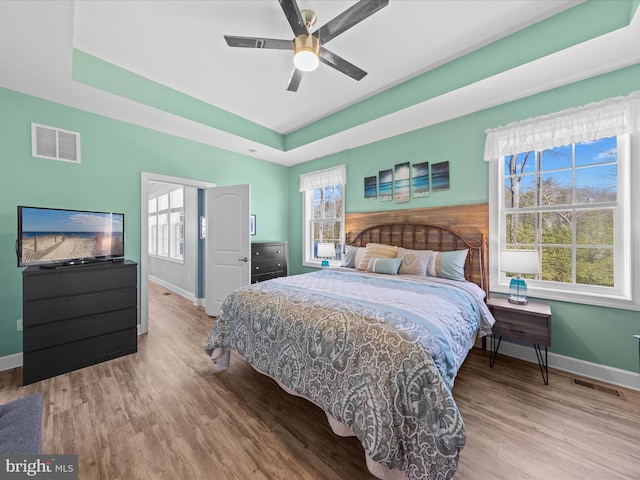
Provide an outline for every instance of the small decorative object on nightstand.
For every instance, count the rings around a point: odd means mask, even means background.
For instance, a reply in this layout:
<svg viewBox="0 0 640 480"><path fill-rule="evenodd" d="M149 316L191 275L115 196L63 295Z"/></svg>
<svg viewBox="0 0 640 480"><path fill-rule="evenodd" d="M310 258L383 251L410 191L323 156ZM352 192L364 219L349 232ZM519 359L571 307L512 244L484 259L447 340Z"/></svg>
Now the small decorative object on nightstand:
<svg viewBox="0 0 640 480"><path fill-rule="evenodd" d="M498 351L502 337L533 343L544 384L548 384L548 374L547 347L551 345L551 310L549 304L534 302L529 302L525 305L511 303L507 298L493 297L486 301L496 321L493 327L493 333L491 337L490 360L490 367L493 367ZM543 358L540 346L544 346L544 358ZM495 337L499 338L496 346Z"/></svg>
<svg viewBox="0 0 640 480"><path fill-rule="evenodd" d="M336 253L334 243L318 243L317 248L317 257L322 259L321 264L321 268L327 268L330 266L329 261L330 257L331 259L335 258Z"/></svg>
<svg viewBox="0 0 640 480"><path fill-rule="evenodd" d="M520 274L535 274L539 272L539 258L537 250L502 250L500 257L500 270L503 272L517 274L511 279L510 286L510 295L508 299L510 303L523 305L527 304L527 288L525 280Z"/></svg>

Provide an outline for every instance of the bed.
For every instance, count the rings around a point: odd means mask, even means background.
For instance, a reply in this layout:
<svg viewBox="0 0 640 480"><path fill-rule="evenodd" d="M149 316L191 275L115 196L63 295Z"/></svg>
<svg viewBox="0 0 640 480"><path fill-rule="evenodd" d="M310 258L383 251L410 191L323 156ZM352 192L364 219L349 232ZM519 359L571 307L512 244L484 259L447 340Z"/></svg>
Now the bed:
<svg viewBox="0 0 640 480"><path fill-rule="evenodd" d="M457 372L477 337L489 334L494 321L484 301L487 289L486 258L486 237L482 234L479 241L472 241L443 226L423 224L386 224L367 228L356 235L348 235L343 267L270 280L241 288L229 295L211 329L205 348L218 369L229 368L230 350L235 350L258 371L276 380L285 391L306 398L324 410L334 432L342 436L355 435L363 446L368 469L377 477L389 480L451 478L457 469L459 455L466 441L464 424L451 393Z"/></svg>

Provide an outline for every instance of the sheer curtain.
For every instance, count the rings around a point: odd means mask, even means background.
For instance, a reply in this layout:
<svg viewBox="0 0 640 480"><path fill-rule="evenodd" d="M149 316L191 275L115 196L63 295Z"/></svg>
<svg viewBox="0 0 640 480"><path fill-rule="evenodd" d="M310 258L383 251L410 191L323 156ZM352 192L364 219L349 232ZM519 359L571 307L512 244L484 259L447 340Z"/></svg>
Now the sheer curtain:
<svg viewBox="0 0 640 480"><path fill-rule="evenodd" d="M300 175L299 191L302 192L324 187L336 185L345 185L347 181L346 170L346 165L341 165L339 166L333 167Z"/></svg>
<svg viewBox="0 0 640 480"><path fill-rule="evenodd" d="M513 123L493 129L486 130L487 137L485 147L484 160L488 161L512 154L534 150L540 150L618 135L633 133L634 129L640 129L638 117L640 113L640 90L624 97L616 97Z"/></svg>

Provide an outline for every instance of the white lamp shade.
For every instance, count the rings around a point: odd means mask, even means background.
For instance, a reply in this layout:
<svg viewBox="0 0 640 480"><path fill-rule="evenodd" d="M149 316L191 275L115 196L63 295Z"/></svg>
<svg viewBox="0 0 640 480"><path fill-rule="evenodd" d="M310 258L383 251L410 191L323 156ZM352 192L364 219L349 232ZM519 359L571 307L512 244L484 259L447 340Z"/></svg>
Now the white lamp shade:
<svg viewBox="0 0 640 480"><path fill-rule="evenodd" d="M518 274L534 274L539 273L539 256L537 250L502 250L500 258L500 271Z"/></svg>
<svg viewBox="0 0 640 480"><path fill-rule="evenodd" d="M317 248L317 258L335 258L335 248L333 243L318 243Z"/></svg>

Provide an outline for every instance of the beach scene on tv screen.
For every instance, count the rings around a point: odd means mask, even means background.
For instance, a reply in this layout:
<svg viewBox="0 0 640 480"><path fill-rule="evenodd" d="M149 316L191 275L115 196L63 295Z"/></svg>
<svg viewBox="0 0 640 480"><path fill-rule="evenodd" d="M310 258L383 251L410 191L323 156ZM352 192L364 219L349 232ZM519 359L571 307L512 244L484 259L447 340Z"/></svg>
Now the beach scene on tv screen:
<svg viewBox="0 0 640 480"><path fill-rule="evenodd" d="M53 262L71 259L78 259L98 257L123 256L124 252L123 223L123 214L117 214L40 209L35 208L22 208L22 264Z"/></svg>

